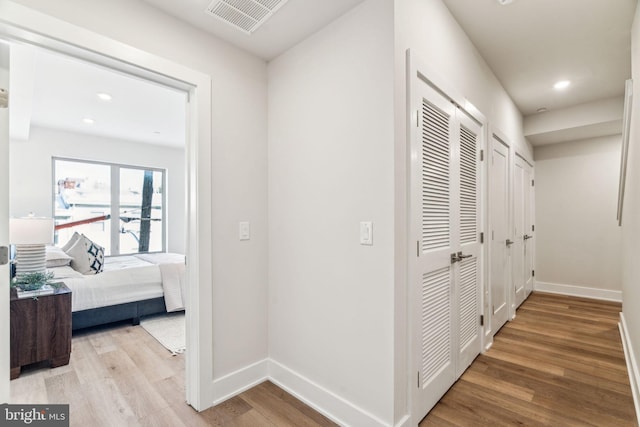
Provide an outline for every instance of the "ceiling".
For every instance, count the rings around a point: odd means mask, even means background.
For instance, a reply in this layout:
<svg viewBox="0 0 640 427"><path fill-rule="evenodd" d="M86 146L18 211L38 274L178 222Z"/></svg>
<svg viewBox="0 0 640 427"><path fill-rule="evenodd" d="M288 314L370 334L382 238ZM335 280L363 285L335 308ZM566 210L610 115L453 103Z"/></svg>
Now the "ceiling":
<svg viewBox="0 0 640 427"><path fill-rule="evenodd" d="M606 98L624 95L624 81L631 76L630 30L637 0L514 0L511 4L502 5L496 0L443 0L455 18L470 38L520 110L525 116L536 113L539 108L554 110ZM553 84L560 80L571 80L571 86L563 91L553 90Z"/></svg>
<svg viewBox="0 0 640 427"><path fill-rule="evenodd" d="M525 117L525 135L534 146L621 132L623 82L631 76L630 31L637 0L515 0L503 6L496 0L442 0L470 38ZM18 67L21 71L12 73L11 83L12 103L11 133L14 139L27 139L31 125L50 127L84 133L157 144L183 146L185 130L184 93L97 66L25 46L12 49L12 69ZM361 2L363 0L288 0L265 24L249 35L206 13L210 0L143 0L149 4L231 43L268 61L300 42ZM590 116L589 122L563 124L563 111L571 112L577 106L593 105L591 110L580 108L581 116ZM562 79L571 80L572 84L563 91L553 90L553 83ZM104 91L114 96L110 102L101 101L96 95ZM619 106L612 116L612 109L598 104L601 99L610 107L612 98ZM89 116L96 121L90 126L81 120ZM547 108L547 113L536 113L541 108ZM542 123L547 118L553 126Z"/></svg>
<svg viewBox="0 0 640 427"><path fill-rule="evenodd" d="M219 19L208 15L205 10L212 0L143 0L146 2L192 25L227 41L266 60L271 60L325 26L364 0L289 0L267 21L251 35L242 32Z"/></svg>
<svg viewBox="0 0 640 427"><path fill-rule="evenodd" d="M12 45L11 50L11 136L13 140L27 140L32 126L56 129L123 140L169 146L184 147L186 131L186 93L70 57L25 45ZM112 99L108 101L102 100L98 97L99 92L109 94ZM93 123L87 123L84 119L92 119Z"/></svg>

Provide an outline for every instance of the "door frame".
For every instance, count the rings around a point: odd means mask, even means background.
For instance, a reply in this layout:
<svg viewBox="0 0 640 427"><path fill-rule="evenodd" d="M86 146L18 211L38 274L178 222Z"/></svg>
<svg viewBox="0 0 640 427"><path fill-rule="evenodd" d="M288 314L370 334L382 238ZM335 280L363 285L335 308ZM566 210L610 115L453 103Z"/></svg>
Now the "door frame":
<svg viewBox="0 0 640 427"><path fill-rule="evenodd" d="M182 90L188 93L187 110L186 161L187 186L186 193L186 260L186 341L190 350L186 355L186 401L197 410L203 410L213 405L213 332L212 301L213 277L211 264L212 244L212 215L211 166L212 162L211 99L211 80L208 75L77 26L5 0L0 0L0 38L13 42L30 44L79 58L100 65Z"/></svg>
<svg viewBox="0 0 640 427"><path fill-rule="evenodd" d="M9 183L9 110L3 103L0 108L0 200L5 201L9 199L10 188ZM0 337L10 340L10 296L8 291L9 283L9 265L0 265L0 291L6 286L7 290L0 292ZM0 350L0 404L8 403L10 395L10 346L3 346ZM10 75L9 77L10 61L10 45L0 40L0 63L7 61L6 77L4 71L4 67L0 67L0 88L8 90ZM0 246L9 246L9 206L5 203L0 203Z"/></svg>
<svg viewBox="0 0 640 427"><path fill-rule="evenodd" d="M486 155L488 146L489 126L486 116L452 86L447 79L438 74L428 63L407 49L406 54L406 116L407 136L406 163L407 167L406 184L406 213L407 273L406 277L407 337L406 345L407 359L408 410L413 424L417 425L420 420L417 411L420 405L416 401L417 390L416 383L417 360L414 346L416 330L413 320L416 315L414 308L415 289L412 285L418 270L415 256L416 248L415 242L418 226L412 214L412 177L415 165L420 160L413 152L412 148L417 137L419 116L417 112L418 106L414 105L414 92L419 80L423 84L427 84L455 104L469 116L480 124L481 150L485 153L484 160L480 162L479 172L480 176L479 202L480 206L479 233L484 233L486 242L487 218L487 190L488 179ZM481 338L479 352L484 352L489 346L486 342L487 318L485 308L489 294L488 284L487 245L481 243L480 254L481 259L479 264L480 296L478 303L478 311L485 319L484 328L479 326L478 330Z"/></svg>

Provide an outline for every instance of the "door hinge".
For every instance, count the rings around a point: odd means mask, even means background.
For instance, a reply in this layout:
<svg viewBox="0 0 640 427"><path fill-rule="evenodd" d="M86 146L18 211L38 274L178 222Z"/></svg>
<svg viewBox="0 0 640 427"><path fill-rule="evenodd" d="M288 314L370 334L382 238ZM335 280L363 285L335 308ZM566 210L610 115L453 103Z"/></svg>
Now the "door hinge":
<svg viewBox="0 0 640 427"><path fill-rule="evenodd" d="M420 119L420 110L416 110L416 127L420 127L420 123L419 125Z"/></svg>
<svg viewBox="0 0 640 427"><path fill-rule="evenodd" d="M420 388L420 371L418 371L417 374L417 387Z"/></svg>
<svg viewBox="0 0 640 427"><path fill-rule="evenodd" d="M532 270L532 277L535 277L535 270Z"/></svg>
<svg viewBox="0 0 640 427"><path fill-rule="evenodd" d="M420 255L420 243L419 239L416 243L417 257L421 256Z"/></svg>
<svg viewBox="0 0 640 427"><path fill-rule="evenodd" d="M9 263L9 248L6 246L0 246L0 265L5 265Z"/></svg>
<svg viewBox="0 0 640 427"><path fill-rule="evenodd" d="M535 225L532 225L532 232L535 231Z"/></svg>
<svg viewBox="0 0 640 427"><path fill-rule="evenodd" d="M534 181L533 179L531 182L531 186L534 187L535 186Z"/></svg>
<svg viewBox="0 0 640 427"><path fill-rule="evenodd" d="M480 326L484 326L484 315L480 315Z"/></svg>
<svg viewBox="0 0 640 427"><path fill-rule="evenodd" d="M484 150L480 150L480 161L484 161Z"/></svg>
<svg viewBox="0 0 640 427"><path fill-rule="evenodd" d="M8 108L8 92L6 89L2 88L0 88L0 108L4 109L7 108Z"/></svg>
<svg viewBox="0 0 640 427"><path fill-rule="evenodd" d="M480 243L483 244L484 242L484 232L481 232L480 235Z"/></svg>

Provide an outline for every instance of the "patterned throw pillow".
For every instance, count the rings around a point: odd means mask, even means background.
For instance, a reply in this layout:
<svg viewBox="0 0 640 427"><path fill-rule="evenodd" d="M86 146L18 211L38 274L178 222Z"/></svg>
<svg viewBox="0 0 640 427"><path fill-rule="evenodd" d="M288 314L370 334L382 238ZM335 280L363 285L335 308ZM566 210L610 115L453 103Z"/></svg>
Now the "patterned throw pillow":
<svg viewBox="0 0 640 427"><path fill-rule="evenodd" d="M103 271L104 263L104 248L100 246L95 243L90 241L91 243L87 251L89 255L90 267L94 273L92 274L97 274Z"/></svg>
<svg viewBox="0 0 640 427"><path fill-rule="evenodd" d="M104 248L93 242L82 234L75 243L66 253L73 258L71 265L73 269L85 275L94 274L98 274L103 271L104 261Z"/></svg>

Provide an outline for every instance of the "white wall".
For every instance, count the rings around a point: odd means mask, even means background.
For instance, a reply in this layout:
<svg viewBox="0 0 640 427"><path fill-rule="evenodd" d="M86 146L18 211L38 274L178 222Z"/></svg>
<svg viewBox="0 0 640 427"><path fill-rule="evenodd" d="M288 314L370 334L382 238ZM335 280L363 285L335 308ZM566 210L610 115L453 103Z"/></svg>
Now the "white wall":
<svg viewBox="0 0 640 427"><path fill-rule="evenodd" d="M174 148L105 138L34 127L31 131L29 141L12 141L10 151L11 189L10 200L11 216L20 217L32 212L38 216L52 216L52 157L63 157L166 169L167 187L167 247L170 252L185 253L185 154L183 148Z"/></svg>
<svg viewBox="0 0 640 427"><path fill-rule="evenodd" d="M532 150L522 133L522 116L497 79L467 36L440 0L396 0L395 5L395 234L395 326L395 418L398 423L404 415L410 412L408 390L414 386L415 376L407 376L409 359L408 351L407 288L405 273L407 262L407 194L407 146L406 75L406 50L408 49L430 67L432 72L470 102L487 117L491 127L500 131L506 136L517 151L527 158L532 159Z"/></svg>
<svg viewBox="0 0 640 427"><path fill-rule="evenodd" d="M621 135L535 147L536 170L535 190L536 206L536 281L553 284L568 285L617 291L621 290L622 282L621 273L622 235L616 221Z"/></svg>
<svg viewBox="0 0 640 427"><path fill-rule="evenodd" d="M213 289L214 378L218 379L237 370L263 359L267 356L267 283L267 187L266 118L267 86L266 65L263 61L152 7L140 0L69 0L52 2L48 0L18 0L14 1L92 31L207 74L212 77L212 158L213 216L211 220L214 237L212 259L212 268L215 285ZM238 238L238 221L251 221L251 240L240 242Z"/></svg>
<svg viewBox="0 0 640 427"><path fill-rule="evenodd" d="M356 406L366 421L341 420L351 425L376 425L376 418L386 426L393 423L393 141L393 4L386 0L368 0L271 62L269 66L269 348L273 361L307 379L297 391L301 395L315 385ZM359 242L359 221L373 221L373 246L362 246ZM326 408L338 416L336 408Z"/></svg>
<svg viewBox="0 0 640 427"><path fill-rule="evenodd" d="M631 33L632 43L632 66L633 92L637 95L633 96L631 127L623 216L622 230L623 240L622 251L623 257L622 261L623 267L622 273L623 307L627 342L634 357L629 361L636 369L640 364L640 311L637 304L640 300L640 261L640 211L640 96L636 96L640 93L640 8L637 8ZM639 372L633 372L637 381ZM632 382L632 386L639 386Z"/></svg>

